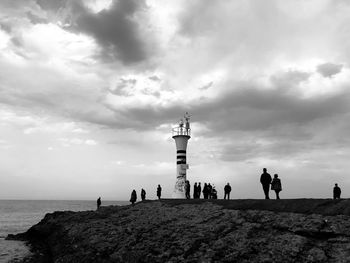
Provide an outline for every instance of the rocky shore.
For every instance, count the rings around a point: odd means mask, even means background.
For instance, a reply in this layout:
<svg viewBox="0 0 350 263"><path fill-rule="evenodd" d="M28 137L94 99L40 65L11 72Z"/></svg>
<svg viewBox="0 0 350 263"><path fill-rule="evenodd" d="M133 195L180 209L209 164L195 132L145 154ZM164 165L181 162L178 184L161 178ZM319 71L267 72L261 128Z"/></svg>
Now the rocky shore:
<svg viewBox="0 0 350 263"><path fill-rule="evenodd" d="M350 200L335 200L299 199L295 200L209 200L168 200L140 202L133 206L117 206L103 207L98 211L74 212L58 212L47 214L43 220L29 229L26 233L7 237L11 239L27 240L31 245L35 253L32 257L27 258L22 262L53 262L57 263L70 262L220 262L350 262Z"/></svg>

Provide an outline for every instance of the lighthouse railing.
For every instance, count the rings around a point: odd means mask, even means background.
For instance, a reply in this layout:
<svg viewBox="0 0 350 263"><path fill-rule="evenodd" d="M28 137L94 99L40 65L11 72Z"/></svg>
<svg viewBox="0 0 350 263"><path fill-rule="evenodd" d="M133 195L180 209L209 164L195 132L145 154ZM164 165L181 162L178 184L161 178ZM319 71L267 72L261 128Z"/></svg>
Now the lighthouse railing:
<svg viewBox="0 0 350 263"><path fill-rule="evenodd" d="M184 135L191 136L191 129L189 128L183 127L177 126L179 127L174 127L172 130L172 136Z"/></svg>

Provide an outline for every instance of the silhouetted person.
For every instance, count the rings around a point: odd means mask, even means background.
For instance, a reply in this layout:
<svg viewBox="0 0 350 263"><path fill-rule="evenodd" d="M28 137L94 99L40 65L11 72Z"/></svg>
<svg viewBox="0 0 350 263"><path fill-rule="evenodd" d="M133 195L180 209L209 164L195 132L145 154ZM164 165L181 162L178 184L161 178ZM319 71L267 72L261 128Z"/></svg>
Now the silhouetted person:
<svg viewBox="0 0 350 263"><path fill-rule="evenodd" d="M217 199L217 192L215 188L215 186L213 186L211 192L211 198L213 199Z"/></svg>
<svg viewBox="0 0 350 263"><path fill-rule="evenodd" d="M229 201L230 198L231 187L228 182L226 186L225 184L224 191L224 199L226 199L226 195Z"/></svg>
<svg viewBox="0 0 350 263"><path fill-rule="evenodd" d="M266 168L263 168L263 174L261 174L260 181L262 185L265 196L265 199L269 199L269 192L270 184L272 180L271 175L268 173Z"/></svg>
<svg viewBox="0 0 350 263"><path fill-rule="evenodd" d="M141 198L143 202L146 198L146 192L142 187L141 192Z"/></svg>
<svg viewBox="0 0 350 263"><path fill-rule="evenodd" d="M186 179L185 186L185 193L186 199L190 199L190 182L187 180Z"/></svg>
<svg viewBox="0 0 350 263"><path fill-rule="evenodd" d="M333 198L336 199L340 199L341 194L341 190L339 186L338 188L338 184L336 183L333 189Z"/></svg>
<svg viewBox="0 0 350 263"><path fill-rule="evenodd" d="M100 196L97 200L97 210L99 210L101 205L101 198Z"/></svg>
<svg viewBox="0 0 350 263"><path fill-rule="evenodd" d="M211 199L212 197L212 187L210 183L207 185L208 191L208 198Z"/></svg>
<svg viewBox="0 0 350 263"><path fill-rule="evenodd" d="M202 190L203 194L204 199L208 199L208 187L206 183L204 183L203 192Z"/></svg>
<svg viewBox="0 0 350 263"><path fill-rule="evenodd" d="M281 192L282 190L281 180L278 178L278 174L275 174L273 179L271 183L271 190L274 190L276 194L276 199L280 199L279 194L280 190Z"/></svg>
<svg viewBox="0 0 350 263"><path fill-rule="evenodd" d="M193 198L196 199L197 197L198 187L197 186L197 182L194 183L193 194Z"/></svg>
<svg viewBox="0 0 350 263"><path fill-rule="evenodd" d="M133 190L131 194L130 202L131 202L133 206L134 204L135 203L137 199L137 195L135 190Z"/></svg>
<svg viewBox="0 0 350 263"><path fill-rule="evenodd" d="M197 188L197 198L199 199L201 194L202 188L201 189L201 184L199 181Z"/></svg>
<svg viewBox="0 0 350 263"><path fill-rule="evenodd" d="M159 200L161 197L161 193L162 189L160 185L158 185L157 190L157 196Z"/></svg>

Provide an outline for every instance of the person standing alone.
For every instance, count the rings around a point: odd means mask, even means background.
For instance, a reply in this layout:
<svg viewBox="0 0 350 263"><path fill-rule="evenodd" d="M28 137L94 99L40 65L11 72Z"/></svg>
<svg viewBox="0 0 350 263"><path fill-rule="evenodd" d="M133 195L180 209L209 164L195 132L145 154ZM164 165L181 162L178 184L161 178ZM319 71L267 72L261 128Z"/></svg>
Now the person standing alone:
<svg viewBox="0 0 350 263"><path fill-rule="evenodd" d="M135 202L136 202L137 198L136 190L133 190L131 194L130 202L131 202L133 206Z"/></svg>
<svg viewBox="0 0 350 263"><path fill-rule="evenodd" d="M229 201L230 198L231 187L228 182L227 184L224 188L224 199L226 199L226 195Z"/></svg>
<svg viewBox="0 0 350 263"><path fill-rule="evenodd" d="M340 199L341 194L341 190L339 186L338 188L338 184L336 183L333 189L333 198L336 199Z"/></svg>
<svg viewBox="0 0 350 263"><path fill-rule="evenodd" d="M263 168L263 174L261 174L260 181L262 185L265 196L265 199L269 199L269 190L272 179L270 174L268 173L266 168Z"/></svg>
<svg viewBox="0 0 350 263"><path fill-rule="evenodd" d="M100 196L97 200L97 210L99 210L101 205L101 198Z"/></svg>
<svg viewBox="0 0 350 263"><path fill-rule="evenodd" d="M162 189L160 185L158 185L157 190L157 196L159 200L161 197L161 193Z"/></svg>
<svg viewBox="0 0 350 263"><path fill-rule="evenodd" d="M146 197L146 192L142 187L141 192L141 197L142 201L145 201Z"/></svg>

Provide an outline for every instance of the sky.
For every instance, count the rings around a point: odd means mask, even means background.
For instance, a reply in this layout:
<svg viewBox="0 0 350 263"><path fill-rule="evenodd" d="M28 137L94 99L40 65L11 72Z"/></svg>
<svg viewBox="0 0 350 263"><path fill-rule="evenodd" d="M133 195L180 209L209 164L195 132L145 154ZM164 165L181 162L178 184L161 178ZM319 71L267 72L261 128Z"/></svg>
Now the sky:
<svg viewBox="0 0 350 263"><path fill-rule="evenodd" d="M232 185L231 198L264 198L259 178L265 166L271 175L278 174L282 182L281 198L330 198L335 182L342 188L343 197L350 197L350 136L350 2L343 0L238 0L234 1L208 0L0 0L0 199L59 199L94 200L99 196L104 200L128 200L133 189L140 193L141 187L147 191L147 198L156 199L156 188L159 183L163 189L163 197L171 197L175 185L176 167L176 150L171 131L187 110L191 115L192 136L188 143L187 158L188 165L187 178L192 182L209 182L215 185L221 199L224 185L228 182Z"/></svg>

